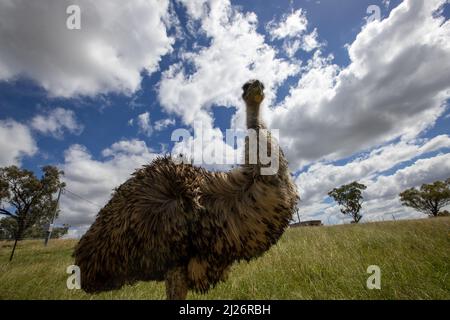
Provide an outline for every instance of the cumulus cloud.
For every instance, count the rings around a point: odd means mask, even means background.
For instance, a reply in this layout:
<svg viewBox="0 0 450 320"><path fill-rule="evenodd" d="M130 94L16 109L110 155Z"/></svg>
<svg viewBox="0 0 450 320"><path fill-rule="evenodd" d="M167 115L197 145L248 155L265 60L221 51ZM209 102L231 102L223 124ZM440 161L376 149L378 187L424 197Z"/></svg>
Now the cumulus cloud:
<svg viewBox="0 0 450 320"><path fill-rule="evenodd" d="M154 123L154 129L157 131L161 131L170 126L176 125L174 124L176 123L175 119L167 118L168 119L163 119L159 120Z"/></svg>
<svg viewBox="0 0 450 320"><path fill-rule="evenodd" d="M409 141L434 124L444 111L445 102L450 96L450 42L446 41L450 30L450 22L435 13L445 0L415 1L403 1L388 17L381 21L375 21L365 26L348 49L351 62L349 66L343 69L332 63L333 56L325 56L318 50L303 69L303 73L295 87L291 88L289 95L270 115L271 127L281 129L281 144L287 147L287 153L295 169L321 159L333 160L347 157L391 140L398 138Z"/></svg>
<svg viewBox="0 0 450 320"><path fill-rule="evenodd" d="M159 100L166 111L179 115L184 123L190 125L196 120L208 123L212 126L212 118L208 111L214 105L242 107L241 87L247 79L256 78L262 79L268 89L267 101L272 101L275 96L275 88L289 76L298 72L298 66L277 58L275 50L264 42L264 36L257 32L257 16L253 13L244 13L232 6L228 0L221 1L179 1L184 4L191 19L198 20L200 24L200 29L211 41L211 45L207 47L202 47L196 52L185 52L182 56L183 64L172 65L170 69L164 72L159 88ZM187 64L193 67L191 73L183 66Z"/></svg>
<svg viewBox="0 0 450 320"><path fill-rule="evenodd" d="M142 71L151 73L157 70L161 57L171 51L174 40L168 36L165 23L172 21L168 12L169 0L151 1L130 0L125 7L120 3L107 0L63 0L59 1L47 0L36 1L18 0L0 0L0 76L0 80L11 80L24 76L34 80L52 95L67 97L78 95L95 95L100 93L117 92L128 94L137 90L140 85ZM68 5L78 5L81 10L81 30L72 30L66 29L66 21L69 16L66 12Z"/></svg>
<svg viewBox="0 0 450 320"><path fill-rule="evenodd" d="M56 138L62 138L65 131L78 135L82 132L84 128L82 124L78 123L75 113L71 110L66 109L62 108L56 108L44 114L36 115L31 121L31 127L35 130L43 134L51 135Z"/></svg>
<svg viewBox="0 0 450 320"><path fill-rule="evenodd" d="M200 122L203 129L203 154L212 157L216 146L225 150L231 147L224 143L222 135L219 129L214 127L214 122L211 112L211 107L215 105L229 107L237 107L238 110L230 126L244 126L244 110L241 95L241 87L249 79L257 78L263 81L266 87L266 105L275 99L277 89L287 78L299 72L299 65L276 57L277 53L274 48L265 43L264 36L257 32L257 15L252 12L245 13L230 4L228 0L220 1L180 1L185 7L190 18L191 24L199 24L199 32L210 40L210 45L204 47L197 45L197 51L181 53L182 62L171 66L163 75L159 87L158 96L162 107L170 114L178 115L183 123L192 127L196 121ZM183 142L183 149L187 149L195 141L195 137Z"/></svg>
<svg viewBox="0 0 450 320"><path fill-rule="evenodd" d="M322 45L318 40L317 28L307 34L308 24L306 13L303 9L299 9L288 15L283 15L280 21L272 20L266 25L266 29L271 36L271 40L284 39L282 46L288 57L293 58L299 49L309 52L322 46Z"/></svg>
<svg viewBox="0 0 450 320"><path fill-rule="evenodd" d="M368 200L365 206L365 211L370 218L382 217L385 219L400 219L405 218L409 219L418 218L426 218L427 216L414 210L414 209L402 206L398 194L407 189L420 186L423 184L428 184L440 180L444 180L450 178L450 153L438 155L434 157L421 159L417 160L411 165L397 171L391 175L387 176L380 176L369 184L364 196Z"/></svg>
<svg viewBox="0 0 450 320"><path fill-rule="evenodd" d="M302 44L301 40L295 39L297 40L289 41L285 41L283 44L283 49L288 57L293 58L300 48L301 48Z"/></svg>
<svg viewBox="0 0 450 320"><path fill-rule="evenodd" d="M396 166L425 155L432 152L450 148L450 137L446 135L442 135L433 138L427 141L419 141L415 143L402 141L377 148L368 153L357 158L342 165L337 165L320 162L316 163L309 167L306 171L299 174L296 180L304 204L308 205L316 202L320 202L327 197L327 193L334 188L357 180L361 180L365 183L370 183L371 179Z"/></svg>
<svg viewBox="0 0 450 320"><path fill-rule="evenodd" d="M281 21L277 22L273 20L267 24L266 28L273 39L282 39L288 37L295 37L303 34L307 29L308 21L304 10L299 9L289 14L282 17Z"/></svg>
<svg viewBox="0 0 450 320"><path fill-rule="evenodd" d="M103 159L98 160L94 159L88 150L83 145L73 145L65 151L64 158L64 162L60 166L65 172L64 180L67 185L67 190L61 200L61 214L57 223L67 223L76 228L72 231L76 234L81 234L94 220L96 215L102 206L104 206L109 199L114 188L126 181L135 170L143 165L151 162L158 155L145 145L145 141L133 140L123 140L117 142L102 152Z"/></svg>
<svg viewBox="0 0 450 320"><path fill-rule="evenodd" d="M366 192L368 199L378 198L389 198L396 197L399 193L408 188L419 186L424 183L431 183L438 180L444 180L450 178L450 153L446 154L442 154L432 158L420 159L416 161L413 165L404 168L397 171L392 175L388 176L381 176L377 178L375 182L369 186Z"/></svg>
<svg viewBox="0 0 450 320"><path fill-rule="evenodd" d="M403 207L399 201L398 194L406 189L439 180L444 180L450 177L450 153L440 154L429 158L430 153L450 149L450 136L443 135L418 144L401 142L376 149L363 158L359 158L342 165L336 165L320 163L312 165L306 172L300 174L296 180L302 198L301 211L308 217L320 218L327 222L334 223L338 222L343 223L348 219L341 220L339 208L336 204L325 201L328 193L331 189L356 180L362 182L368 187L363 194L365 201L362 212L365 216L363 222L407 218L420 218L424 216L410 208ZM385 173L400 165L405 166L400 170L395 169L391 175Z"/></svg>
<svg viewBox="0 0 450 320"><path fill-rule="evenodd" d="M38 150L36 143L28 127L13 120L0 120L0 166L20 165L22 157L35 155Z"/></svg>
<svg viewBox="0 0 450 320"><path fill-rule="evenodd" d="M327 192L335 187L357 180L369 186L364 194L366 201L363 207L364 221L373 221L424 217L412 209L402 207L397 195L404 189L447 178L450 171L447 164L448 154L422 159L437 151L448 152L450 140L446 134L425 140L417 139L427 129L433 126L438 118L444 114L446 101L450 96L450 45L444 40L450 32L450 24L440 14L439 9L446 1L405 1L392 11L389 17L381 21L375 21L365 26L348 49L351 64L343 69L333 63L333 56L324 56L319 49L302 69L302 73L296 86L292 87L288 96L277 108L270 110L271 128L280 128L282 143L285 147L293 168L301 171L296 179L303 201L299 210L308 218L320 219L327 223L347 223L349 219L342 215L337 205L327 200Z"/></svg>
<svg viewBox="0 0 450 320"><path fill-rule="evenodd" d="M379 176L399 165L406 165L412 160L449 146L449 137L444 135L425 141L416 138L426 129L432 126L443 113L445 101L449 96L449 45L444 40L450 25L434 12L444 1L406 1L393 11L387 19L370 23L363 28L353 43L348 46L351 64L344 68L334 64L332 55L325 56L320 49L315 51L311 59L303 65L297 85L292 87L287 97L274 109L265 109L271 128L281 130L281 145L286 149L293 171L300 170L309 164L314 164L296 179L303 197L302 210L328 216L333 223L346 221L335 205L323 201L328 191L338 185L357 180L370 184ZM218 146L222 140L221 132L213 127L209 107L215 104L238 106L231 126L243 126L244 113L237 86L233 90L221 91L227 84L228 72L236 63L234 57L233 48L221 47L221 40L233 35L233 26L239 21L251 27L252 13L242 14L224 1L218 2L199 1L184 3L192 19L198 19L203 32L212 39L210 46L193 53L183 53L184 62L193 66L187 70L181 63L170 67L161 81L159 94L162 105L168 111L180 115L186 124L192 125L195 120L203 120L203 129L207 134L204 146ZM283 40L283 47L290 57L300 49L310 51L321 47L316 29L309 33L305 12L297 11L283 17L279 22L272 21L268 28L275 40ZM237 40L228 41L239 50L250 48L259 35L248 28L245 33L254 37L245 38L246 45L236 45ZM344 166L333 165L329 162L360 154L367 151ZM268 86L266 106L272 103L278 84ZM392 212L408 215L395 201L388 200ZM184 145L190 151L197 138L192 137ZM282 83L288 77L281 77L278 83ZM286 62L275 57L271 61ZM273 49L262 41L264 48ZM256 67L254 77L260 77ZM378 207L382 203L385 199L380 197ZM291 63L297 69L301 65ZM228 34L221 34L224 28ZM242 68L235 73L242 74ZM375 202L371 203L375 211Z"/></svg>
<svg viewBox="0 0 450 320"><path fill-rule="evenodd" d="M151 126L150 116L149 112L147 112L140 114L137 118L137 123L139 127L139 132L145 135L150 136L152 135L153 131L152 124Z"/></svg>
<svg viewBox="0 0 450 320"><path fill-rule="evenodd" d="M303 50L309 52L322 46L322 45L318 40L318 34L317 29L315 29L310 33L305 35L302 39L302 46L301 46Z"/></svg>
<svg viewBox="0 0 450 320"><path fill-rule="evenodd" d="M114 157L117 155L139 155L146 154L152 150L147 147L146 142L135 139L131 140L124 140L114 143L111 147L107 148L102 151L102 155L105 157L110 157L110 156Z"/></svg>
<svg viewBox="0 0 450 320"><path fill-rule="evenodd" d="M450 148L450 138L446 134L423 141L419 136L443 114L445 102L450 96L450 23L435 12L445 0L404 0L386 19L369 23L347 47L350 61L346 68L334 64L332 55L323 55L317 29L309 30L306 14L303 10L293 11L267 24L268 38L258 32L258 16L231 5L230 0L179 0L188 13L186 32L202 39L190 51L183 47L176 53L180 60L163 72L157 90L159 102L170 117L179 116L182 124L192 128L199 120L203 133L202 138L195 136L175 145L175 150L195 149L194 144L202 139L201 152L209 157L219 149L235 158L236 150L225 142L221 130L215 127L213 106L237 107L230 127L244 126L245 110L240 96L242 83L251 78L258 78L266 84L265 117L272 129L280 129L281 144L289 157L292 170L300 173L296 179L303 201L300 208L302 217L318 218L330 223L343 223L347 221L336 205L325 200L327 191L356 179L368 185L363 212L365 221L383 219L392 214L398 218L422 216L400 205L397 194L403 189L445 178L450 171L448 154L430 155ZM139 88L142 72L156 72L161 57L172 50L173 40L167 34L167 25L174 26L179 37L184 30L167 1L130 1L125 9L107 0L90 0L59 1L44 10L46 0L38 2L0 0L0 80L10 80L22 76L33 79L55 96L93 95L110 92L132 93ZM93 221L96 213L108 200L113 189L125 181L135 169L153 159L157 155L141 140L121 140L103 150L97 159L82 145L72 145L65 153L61 167L66 173L67 192L62 199L60 223L72 224L71 236L81 234ZM12 120L0 121L0 148L7 151L0 154L0 164L20 163L21 156L35 154L37 148L28 128ZM37 131L59 137L65 132L78 133L80 129L74 115L62 108L59 115L49 112L32 118L30 126ZM152 123L150 113L145 112L128 122L148 136L176 123L171 117ZM68 4L79 4L82 10L82 30L70 31L65 28L65 9ZM298 80L285 99L272 109L267 107L276 101L277 90L288 78L298 76ZM299 50L310 52L312 57L306 62L280 58L281 48L288 57L294 57Z"/></svg>
<svg viewBox="0 0 450 320"><path fill-rule="evenodd" d="M293 58L300 48L301 49L307 52L310 52L322 46L318 39L317 29L314 29L314 31L310 33L305 35L300 39L293 39L285 40L282 45L283 49L288 57Z"/></svg>

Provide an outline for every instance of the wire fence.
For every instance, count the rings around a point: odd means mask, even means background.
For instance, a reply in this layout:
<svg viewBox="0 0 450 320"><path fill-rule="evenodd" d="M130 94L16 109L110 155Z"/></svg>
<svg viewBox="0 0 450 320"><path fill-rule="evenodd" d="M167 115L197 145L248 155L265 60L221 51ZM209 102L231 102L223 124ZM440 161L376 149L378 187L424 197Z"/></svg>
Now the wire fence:
<svg viewBox="0 0 450 320"><path fill-rule="evenodd" d="M37 229L33 229L33 236L27 236L21 237L17 240L39 240L46 241L50 227L49 223L46 223L41 230ZM66 197L83 201L98 209L104 207L72 191L66 188L64 188L61 193L61 196L66 196ZM61 235L57 231L55 235L54 230L58 230L60 228L70 227L70 225L62 224L55 223L51 226L52 232L50 239L55 239L65 235ZM15 235L10 233L11 232L3 231L0 227L0 241L15 241ZM25 216L24 221L25 225L28 222L29 216ZM61 214L58 214L56 221L61 217Z"/></svg>
<svg viewBox="0 0 450 320"><path fill-rule="evenodd" d="M65 188L63 191L63 195L66 195L66 192L72 196L79 199L84 201L92 205L101 209L104 206L95 203L90 200L83 197Z"/></svg>

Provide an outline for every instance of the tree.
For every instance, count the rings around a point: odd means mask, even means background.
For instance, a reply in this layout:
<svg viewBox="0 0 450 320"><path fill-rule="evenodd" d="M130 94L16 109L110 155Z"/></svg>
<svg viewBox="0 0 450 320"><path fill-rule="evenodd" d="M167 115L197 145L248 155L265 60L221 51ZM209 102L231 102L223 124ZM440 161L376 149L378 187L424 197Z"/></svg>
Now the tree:
<svg viewBox="0 0 450 320"><path fill-rule="evenodd" d="M15 218L7 217L0 220L0 240L15 240L15 233L17 229L17 222ZM47 235L48 225L47 223L43 224L38 223L32 226L24 232L22 237L26 239L44 239ZM69 225L63 224L64 225L53 228L51 235L51 239L57 239L68 233Z"/></svg>
<svg viewBox="0 0 450 320"><path fill-rule="evenodd" d="M441 217L450 217L450 212L448 210L444 210L444 211L439 212L438 216Z"/></svg>
<svg viewBox="0 0 450 320"><path fill-rule="evenodd" d="M413 208L418 211L428 215L431 217L436 217L440 215L440 210L450 204L450 178L445 181L437 181L431 184L423 184L420 189L412 188L400 193L400 199L403 205Z"/></svg>
<svg viewBox="0 0 450 320"><path fill-rule="evenodd" d="M2 218L0 221L0 239L3 240L12 240L15 238L15 234L17 229L17 221L14 219L10 217L5 217L7 218Z"/></svg>
<svg viewBox="0 0 450 320"><path fill-rule="evenodd" d="M346 215L351 215L354 221L354 223L358 223L362 217L359 213L361 209L363 201L362 192L364 190L367 188L366 186L355 181L355 182L334 189L327 194L334 199L341 207L341 212Z"/></svg>
<svg viewBox="0 0 450 320"><path fill-rule="evenodd" d="M8 222L9 227L12 228L13 237L15 241L11 255L10 260L12 260L17 243L31 227L50 222L55 211L56 202L53 198L54 193L60 188L62 188L66 185L60 181L60 176L65 173L52 166L46 166L42 169L43 173L41 180L37 178L32 171L21 169L15 166L8 167L0 168L0 203L9 205L5 208L3 205L0 209L0 214L5 215L15 221L14 224L11 219Z"/></svg>
<svg viewBox="0 0 450 320"><path fill-rule="evenodd" d="M60 227L55 227L51 233L51 239L58 239L67 234L70 226L68 224L64 224Z"/></svg>

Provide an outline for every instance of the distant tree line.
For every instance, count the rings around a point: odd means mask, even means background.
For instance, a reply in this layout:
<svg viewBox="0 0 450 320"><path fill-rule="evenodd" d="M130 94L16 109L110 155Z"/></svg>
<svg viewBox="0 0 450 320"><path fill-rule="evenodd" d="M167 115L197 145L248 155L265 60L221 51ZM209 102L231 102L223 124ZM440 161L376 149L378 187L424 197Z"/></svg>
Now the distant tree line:
<svg viewBox="0 0 450 320"><path fill-rule="evenodd" d="M450 216L450 212L442 209L450 205L450 178L444 181L439 181L429 184L424 184L419 188L411 188L406 190L399 194L402 205L413 208L418 211L433 217L444 216ZM363 217L360 213L363 202L363 197L362 193L367 187L363 184L356 182L356 181L332 190L327 194L336 201L340 205L340 209L343 214L352 216L353 223L358 223Z"/></svg>

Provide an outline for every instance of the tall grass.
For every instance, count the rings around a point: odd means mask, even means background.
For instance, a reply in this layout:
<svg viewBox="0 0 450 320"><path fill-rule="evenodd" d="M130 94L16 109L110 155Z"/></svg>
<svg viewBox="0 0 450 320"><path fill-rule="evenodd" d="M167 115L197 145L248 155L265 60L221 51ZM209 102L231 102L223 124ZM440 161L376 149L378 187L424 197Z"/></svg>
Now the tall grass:
<svg viewBox="0 0 450 320"><path fill-rule="evenodd" d="M437 218L415 221L405 221L326 227L308 227L289 229L277 244L261 258L248 263L244 262L234 265L227 282L222 283L205 295L189 293L188 298L193 299L450 299L450 218ZM0 242L0 299L164 299L165 295L163 283L147 282L140 282L132 286L126 286L120 290L93 295L87 294L80 290L68 290L66 286L66 267L74 263L71 254L76 241L72 240L52 240L46 248L41 241L24 241L19 243L13 262L8 262L12 242ZM381 269L381 290L367 290L366 283L368 276L366 268L370 265L378 265Z"/></svg>

